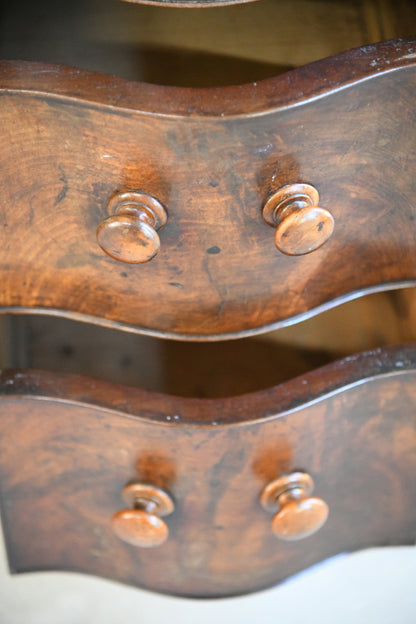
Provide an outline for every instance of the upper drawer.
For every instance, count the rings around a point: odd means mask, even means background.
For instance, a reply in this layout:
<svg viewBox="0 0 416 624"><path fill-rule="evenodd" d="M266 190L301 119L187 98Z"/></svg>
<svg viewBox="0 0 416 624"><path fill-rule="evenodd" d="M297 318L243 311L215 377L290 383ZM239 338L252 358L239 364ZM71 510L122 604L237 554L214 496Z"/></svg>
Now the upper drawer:
<svg viewBox="0 0 416 624"><path fill-rule="evenodd" d="M415 43L399 41L356 50L291 72L274 79L244 86L201 90L171 88L139 84L74 69L28 63L2 63L0 81L1 126L0 268L2 285L0 303L3 309L42 309L80 318L94 317L105 323L123 323L146 333L199 339L249 334L281 325L363 292L414 282L416 275L415 233L416 109ZM159 230L160 250L149 263L132 264L113 259L98 247L96 229L109 214L108 202L117 192L140 191L157 199L166 208L166 222ZM307 255L284 255L274 244L275 228L266 223L262 207L282 186L310 184L319 192L319 203L335 221L334 231L325 244ZM111 253L115 244L131 246L130 226L105 245ZM156 239L151 227L146 225L145 242ZM322 224L317 220L312 238L318 241ZM290 236L298 234L296 222Z"/></svg>

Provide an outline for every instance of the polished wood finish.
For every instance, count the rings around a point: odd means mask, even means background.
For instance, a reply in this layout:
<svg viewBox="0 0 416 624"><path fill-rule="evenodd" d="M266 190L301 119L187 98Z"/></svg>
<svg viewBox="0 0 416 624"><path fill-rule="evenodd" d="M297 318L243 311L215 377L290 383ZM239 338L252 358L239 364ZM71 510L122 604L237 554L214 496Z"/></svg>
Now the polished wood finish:
<svg viewBox="0 0 416 624"><path fill-rule="evenodd" d="M149 261L156 255L160 247L160 241L157 231L166 224L167 217L166 210L157 199L145 193L138 191L127 191L123 193L116 193L109 201L108 209L110 216L105 219L98 225L96 234L99 245L110 257L125 263L140 263Z"/></svg>
<svg viewBox="0 0 416 624"><path fill-rule="evenodd" d="M405 346L352 357L263 392L233 398L201 400L154 394L77 376L25 371L3 372L1 379L0 422L0 482L2 515L11 569L17 571L64 569L88 573L170 593L198 596L239 594L271 585L338 553L380 545L413 543L416 520L415 496L416 444L416 350ZM277 540L270 527L270 515L262 509L259 499L266 485L276 478L302 470L312 475L318 494L331 508L327 522L317 533L304 540L289 542ZM175 501L175 511L168 519L170 538L156 549L142 549L126 544L114 535L110 520L120 507L120 492L129 479L152 484L170 492Z"/></svg>
<svg viewBox="0 0 416 624"><path fill-rule="evenodd" d="M276 512L272 522L272 528L275 535L281 539L289 541L303 539L312 535L324 525L328 517L329 510L327 504L319 498L308 496L314 490L314 481L308 473L295 472L280 477L266 486L261 495L260 502L267 511Z"/></svg>
<svg viewBox="0 0 416 624"><path fill-rule="evenodd" d="M276 247L285 254L292 255L304 255L318 249L331 237L334 227L334 219L329 211L318 206L319 194L317 190L310 184L299 184L288 185L275 192L267 201L262 212L264 220L275 228L275 235L274 239Z"/></svg>
<svg viewBox="0 0 416 624"><path fill-rule="evenodd" d="M123 499L134 509L126 509L118 512L112 516L111 525L116 535L124 541L135 546L147 548L152 548L162 545L168 537L169 531L166 523L159 517L171 514L174 509L174 504L171 498L164 490L148 484L138 483L131 483L124 488L122 493Z"/></svg>
<svg viewBox="0 0 416 624"><path fill-rule="evenodd" d="M408 40L356 50L262 83L219 89L175 89L135 84L83 71L29 64L3 63L1 75L2 128L3 220L0 269L3 284L0 303L3 310L39 310L84 319L99 318L101 323L126 325L135 330L160 335L204 340L248 334L283 325L362 293L415 282L416 270L413 201L415 112L411 105L415 97L415 46ZM151 262L138 266L121 264L97 250L94 231L106 215L107 201L115 192L139 188L168 206L169 221L160 233L161 250ZM326 245L306 256L286 256L277 252L260 212L267 198L282 186L300 182L313 183L338 226ZM19 177L10 175L11 163L19 163Z"/></svg>

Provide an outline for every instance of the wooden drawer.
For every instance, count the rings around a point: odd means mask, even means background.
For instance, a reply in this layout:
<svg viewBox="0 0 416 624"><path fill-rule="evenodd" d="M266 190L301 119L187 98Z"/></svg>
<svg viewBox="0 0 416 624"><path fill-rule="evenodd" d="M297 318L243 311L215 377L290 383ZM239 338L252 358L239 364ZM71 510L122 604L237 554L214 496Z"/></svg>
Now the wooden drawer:
<svg viewBox="0 0 416 624"><path fill-rule="evenodd" d="M337 553L384 544L414 543L415 512L416 424L415 350L411 348L377 351L345 360L267 391L228 399L197 400L158 395L74 376L22 371L3 373L1 380L0 423L0 483L3 520L12 571L59 569L85 572L168 593L197 596L217 596L243 593L268 586ZM329 520L313 535L298 541L276 539L271 527L273 515L262 508L259 500L264 487L277 478L301 470L310 474L315 482L314 494L329 505ZM125 505L120 496L125 485L134 480L166 489L173 498L175 509L165 520L170 537L156 548L141 548L124 543L114 535L110 518Z"/></svg>
<svg viewBox="0 0 416 624"><path fill-rule="evenodd" d="M0 265L3 286L0 303L4 309L33 308L80 318L95 317L106 323L122 323L141 331L159 335L201 339L240 336L278 326L363 292L415 281L414 181L415 99L414 43L401 41L353 51L262 83L227 89L183 90L136 84L78 70L29 64L2 64L2 150L0 158L2 181L2 231ZM115 192L139 190L156 197L166 208L168 222L159 230L160 252L146 264L132 264L112 259L97 246L96 228L108 215L107 203ZM305 255L285 255L276 249L273 239L275 229L266 223L261 210L269 197L283 187L299 183L312 185L319 191L320 203L335 219L334 233L322 247Z"/></svg>

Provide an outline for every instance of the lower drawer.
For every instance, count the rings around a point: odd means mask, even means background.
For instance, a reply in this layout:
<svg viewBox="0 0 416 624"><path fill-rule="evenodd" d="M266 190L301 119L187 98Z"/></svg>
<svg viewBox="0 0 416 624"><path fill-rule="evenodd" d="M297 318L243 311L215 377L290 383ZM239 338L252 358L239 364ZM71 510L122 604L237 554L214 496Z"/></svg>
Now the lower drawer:
<svg viewBox="0 0 416 624"><path fill-rule="evenodd" d="M11 569L16 572L55 569L88 573L163 592L191 596L223 596L253 591L276 583L336 553L378 545L414 543L416 522L416 408L416 350L412 347L379 350L340 361L267 390L234 398L212 399L181 398L142 391L74 375L29 371L4 371L0 379L0 482L2 517ZM169 534L161 545L149 548L126 543L116 535L114 514L127 507L120 494L131 483L147 484L167 492L173 502L173 511L163 519ZM309 474L315 484L313 494L291 490L278 511L286 511L286 537L299 538L299 499L323 500L329 508L328 520L315 533L302 539L281 539L275 513L262 507L262 494L271 481L300 472ZM147 515L158 515L151 508Z"/></svg>

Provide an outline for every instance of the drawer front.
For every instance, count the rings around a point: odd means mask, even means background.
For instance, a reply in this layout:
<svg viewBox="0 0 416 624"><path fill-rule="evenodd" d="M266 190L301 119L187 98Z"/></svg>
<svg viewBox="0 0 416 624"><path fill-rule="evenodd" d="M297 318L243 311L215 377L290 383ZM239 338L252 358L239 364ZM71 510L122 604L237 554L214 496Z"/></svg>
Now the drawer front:
<svg viewBox="0 0 416 624"><path fill-rule="evenodd" d="M192 596L217 596L239 594L269 586L338 553L380 545L413 543L415 536L416 402L415 351L408 349L373 354L328 367L266 392L233 399L199 400L165 397L77 377L25 372L3 374L0 408L0 481L2 516L11 569L16 572L58 569L88 573L163 592ZM264 510L260 499L265 488L277 478L301 471L309 474L315 483L313 498L326 504L330 513L325 524L311 536L290 542L275 536L272 524L275 512ZM170 536L154 549L125 543L114 532L114 515L129 506L120 495L130 482L149 484L170 494L175 509L163 518ZM289 530L297 537L296 519L289 514Z"/></svg>
<svg viewBox="0 0 416 624"><path fill-rule="evenodd" d="M202 339L248 334L278 326L361 293L415 282L416 271L415 238L415 190L416 75L413 68L414 48L409 42L354 51L257 85L197 91L137 85L96 74L56 67L4 63L1 81L1 133L0 270L2 283L0 306L4 309L36 309L82 318L96 318L107 324L122 323L139 331L168 336ZM291 184L315 188L326 217L336 225L320 248L321 217L315 224L319 247L310 253L289 256L275 247L274 236L284 243L285 236L298 236L298 222L275 227L277 192ZM111 257L117 245L127 249L137 233L137 224L146 245L161 244L158 253L148 262L133 263ZM167 221L153 220L144 210L125 216L125 196L133 190L161 204ZM111 237L101 241L108 254L98 244L96 234L99 225Z"/></svg>

